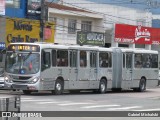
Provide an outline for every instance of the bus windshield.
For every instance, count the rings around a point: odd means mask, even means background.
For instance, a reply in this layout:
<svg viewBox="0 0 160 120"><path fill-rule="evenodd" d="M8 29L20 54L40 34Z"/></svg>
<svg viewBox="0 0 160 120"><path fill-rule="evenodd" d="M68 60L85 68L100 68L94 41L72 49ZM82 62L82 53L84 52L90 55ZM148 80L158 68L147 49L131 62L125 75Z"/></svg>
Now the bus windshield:
<svg viewBox="0 0 160 120"><path fill-rule="evenodd" d="M8 52L6 55L6 72L16 74L34 74L38 72L40 67L40 55L37 53L22 53Z"/></svg>

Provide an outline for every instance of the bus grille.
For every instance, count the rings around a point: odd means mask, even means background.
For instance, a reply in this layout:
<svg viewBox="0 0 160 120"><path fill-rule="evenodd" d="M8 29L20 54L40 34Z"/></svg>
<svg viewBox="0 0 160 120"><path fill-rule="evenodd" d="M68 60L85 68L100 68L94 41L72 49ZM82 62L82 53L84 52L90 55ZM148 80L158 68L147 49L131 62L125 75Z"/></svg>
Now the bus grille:
<svg viewBox="0 0 160 120"><path fill-rule="evenodd" d="M13 80L14 83L28 83L30 81L17 81Z"/></svg>
<svg viewBox="0 0 160 120"><path fill-rule="evenodd" d="M27 80L31 78L32 77L20 76L12 76L13 79L18 80Z"/></svg>

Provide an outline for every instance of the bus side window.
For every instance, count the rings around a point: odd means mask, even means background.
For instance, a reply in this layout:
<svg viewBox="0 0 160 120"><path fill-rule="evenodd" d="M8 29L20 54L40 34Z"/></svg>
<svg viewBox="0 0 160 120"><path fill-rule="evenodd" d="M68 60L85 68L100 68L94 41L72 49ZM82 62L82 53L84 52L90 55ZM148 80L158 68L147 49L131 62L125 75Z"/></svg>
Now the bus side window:
<svg viewBox="0 0 160 120"><path fill-rule="evenodd" d="M134 60L135 64L135 68L142 68L142 54L135 54L135 62Z"/></svg>
<svg viewBox="0 0 160 120"><path fill-rule="evenodd" d="M158 55L154 54L152 54L152 61L151 59L152 66L150 67L154 68L158 68Z"/></svg>
<svg viewBox="0 0 160 120"><path fill-rule="evenodd" d="M108 53L99 53L99 66L105 68L109 67L109 62L108 59L109 61L108 57ZM110 67L111 65L111 61L110 62ZM109 58L111 59L111 57Z"/></svg>
<svg viewBox="0 0 160 120"><path fill-rule="evenodd" d="M131 68L132 66L132 54L128 53L126 55L126 68Z"/></svg>
<svg viewBox="0 0 160 120"><path fill-rule="evenodd" d="M86 51L80 51L80 67L86 67L87 65L87 55Z"/></svg>
<svg viewBox="0 0 160 120"><path fill-rule="evenodd" d="M77 51L70 51L70 67L77 67Z"/></svg>
<svg viewBox="0 0 160 120"><path fill-rule="evenodd" d="M42 71L50 67L51 63L50 65L50 52L48 52L42 51Z"/></svg>

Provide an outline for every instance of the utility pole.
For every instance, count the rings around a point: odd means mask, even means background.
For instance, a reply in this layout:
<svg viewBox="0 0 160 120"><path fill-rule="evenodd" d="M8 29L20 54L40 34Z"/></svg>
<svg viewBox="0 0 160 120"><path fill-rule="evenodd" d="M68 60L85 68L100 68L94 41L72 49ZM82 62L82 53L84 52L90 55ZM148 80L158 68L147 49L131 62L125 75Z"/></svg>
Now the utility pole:
<svg viewBox="0 0 160 120"><path fill-rule="evenodd" d="M45 16L45 0L41 0L41 9L40 22L40 41L43 42L44 40L44 33L45 21L46 17Z"/></svg>

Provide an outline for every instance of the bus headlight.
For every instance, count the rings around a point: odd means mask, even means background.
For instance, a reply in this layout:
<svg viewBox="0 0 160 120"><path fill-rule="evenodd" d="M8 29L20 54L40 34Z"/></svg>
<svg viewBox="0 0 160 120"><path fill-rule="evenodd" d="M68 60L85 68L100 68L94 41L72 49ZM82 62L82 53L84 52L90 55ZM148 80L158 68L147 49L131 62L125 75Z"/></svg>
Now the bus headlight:
<svg viewBox="0 0 160 120"><path fill-rule="evenodd" d="M12 80L10 80L9 76L5 76L4 79L4 81L11 83L12 83Z"/></svg>
<svg viewBox="0 0 160 120"><path fill-rule="evenodd" d="M5 81L8 81L9 79L8 75L7 77L6 75L4 78Z"/></svg>
<svg viewBox="0 0 160 120"><path fill-rule="evenodd" d="M37 77L29 81L30 84L32 84L36 83L39 79L39 77Z"/></svg>

